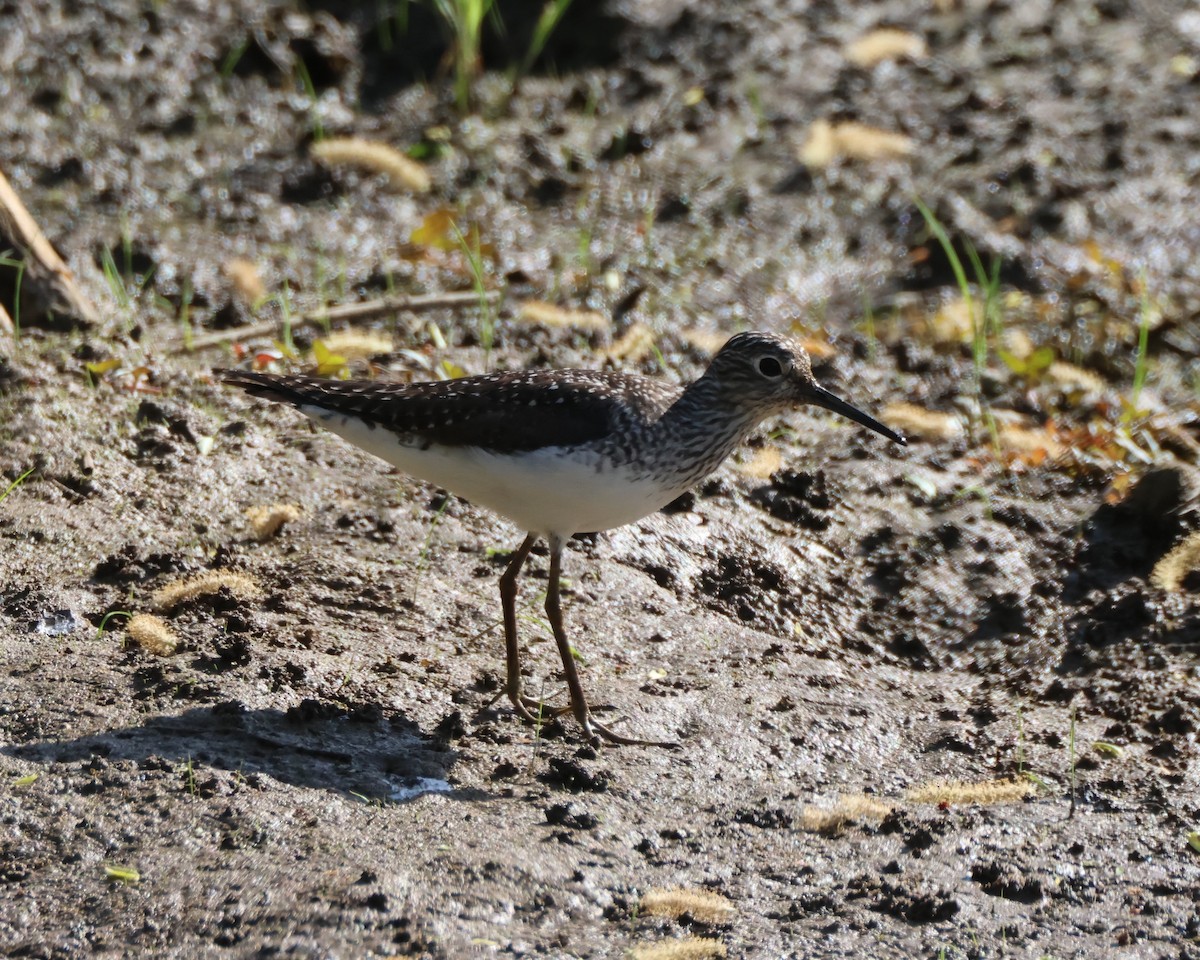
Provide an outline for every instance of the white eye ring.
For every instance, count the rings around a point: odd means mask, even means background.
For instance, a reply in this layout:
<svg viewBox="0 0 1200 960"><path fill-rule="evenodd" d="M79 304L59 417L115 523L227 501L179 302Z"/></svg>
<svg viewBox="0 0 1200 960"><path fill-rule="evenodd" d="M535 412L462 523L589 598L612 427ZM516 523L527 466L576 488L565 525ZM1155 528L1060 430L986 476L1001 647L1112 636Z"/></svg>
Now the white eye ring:
<svg viewBox="0 0 1200 960"><path fill-rule="evenodd" d="M783 367L779 360L773 356L765 356L759 359L756 366L759 373L765 377L773 379L782 376L783 372Z"/></svg>

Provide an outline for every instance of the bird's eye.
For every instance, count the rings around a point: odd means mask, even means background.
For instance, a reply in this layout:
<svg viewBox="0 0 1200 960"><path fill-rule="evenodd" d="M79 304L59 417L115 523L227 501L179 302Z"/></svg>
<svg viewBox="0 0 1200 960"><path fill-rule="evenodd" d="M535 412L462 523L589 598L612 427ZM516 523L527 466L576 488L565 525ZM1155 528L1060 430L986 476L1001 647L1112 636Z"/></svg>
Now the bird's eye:
<svg viewBox="0 0 1200 960"><path fill-rule="evenodd" d="M766 377L773 378L781 376L783 372L780 362L774 357L767 356L762 358L758 362L758 371Z"/></svg>

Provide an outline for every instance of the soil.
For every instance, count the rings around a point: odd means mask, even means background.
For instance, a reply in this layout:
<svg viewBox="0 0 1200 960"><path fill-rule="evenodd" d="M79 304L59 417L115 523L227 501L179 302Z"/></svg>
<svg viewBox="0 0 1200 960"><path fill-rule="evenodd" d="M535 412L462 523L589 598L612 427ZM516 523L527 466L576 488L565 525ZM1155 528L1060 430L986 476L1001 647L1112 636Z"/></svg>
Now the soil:
<svg viewBox="0 0 1200 960"><path fill-rule="evenodd" d="M0 271L0 300L20 323L19 337L0 333L0 492L0 643L0 951L8 956L609 957L695 935L737 957L1200 957L1197 655L1200 625L1194 594L1152 585L1154 564L1196 527L1197 160L1200 155L1200 21L1190 3L1135 0L831 4L576 3L515 87L539 5L499 3L506 35L489 28L471 113L455 107L446 40L430 3L0 3L0 166L106 317L90 330L16 298L15 270ZM238 325L338 301L473 288L467 256L412 234L442 207L479 229L487 286L508 291L493 331L476 308L385 316L364 326L395 337L396 349L350 365L355 374L427 378L442 360L456 370L613 365L683 381L702 371L709 343L746 326L795 331L811 340L821 380L874 413L899 400L962 417L968 430L900 447L811 411L766 426L747 451L666 513L569 546L564 607L586 687L618 730L682 742L681 751L589 746L571 723L525 726L498 695L504 666L496 580L523 533L310 427L299 415L221 389L210 371L280 353L271 336L239 339ZM1008 324L1097 378L1090 400L1055 388L994 350L976 366L969 345L939 342L931 319L957 296L952 262L926 228L916 197L935 212L961 256L997 262ZM395 191L380 174L318 165L307 149L328 135L356 135L419 150L434 183L429 195ZM130 642L124 626L163 585L213 568L249 574L260 592L217 591L162 613L181 648L161 657ZM809 167L797 158L812 123L854 121L911 137L911 154ZM544 549L525 577L521 620L531 692L564 696L542 609ZM986 418L1023 417L1088 440L1051 457L1002 455ZM707 888L735 905L729 922L651 917L638 904L648 889ZM945 779L976 783L1013 778L1031 791L1020 803L919 803L907 791ZM843 45L881 26L922 37L929 55L855 67ZM530 297L600 312L613 326L602 332L522 323L514 304ZM248 307L224 272L234 257L255 262L272 302ZM839 795L865 795L893 809L811 829ZM303 514L263 541L245 511L285 501ZM655 352L608 362L604 351L638 322L653 333ZM1139 324L1146 329L1150 377L1135 395ZM231 342L188 351L180 342L225 328ZM323 331L296 326L301 357Z"/></svg>

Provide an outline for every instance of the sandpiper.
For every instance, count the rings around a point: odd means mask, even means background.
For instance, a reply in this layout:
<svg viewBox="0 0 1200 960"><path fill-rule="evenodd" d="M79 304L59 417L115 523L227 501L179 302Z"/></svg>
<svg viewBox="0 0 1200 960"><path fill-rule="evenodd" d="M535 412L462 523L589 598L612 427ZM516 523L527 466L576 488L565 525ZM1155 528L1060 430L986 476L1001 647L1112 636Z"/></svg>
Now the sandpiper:
<svg viewBox="0 0 1200 960"><path fill-rule="evenodd" d="M528 532L500 579L507 659L506 695L527 722L572 712L588 738L621 744L674 745L630 738L608 729L593 717L579 679L560 610L559 587L563 545L572 534L606 530L639 520L665 506L717 467L763 419L806 403L824 407L904 445L904 437L817 384L806 351L791 338L761 332L736 334L716 355L703 375L684 389L666 382L630 374L574 369L495 373L443 381L398 384L231 370L218 372L222 379L258 397L291 404L319 424L408 473L500 514ZM523 692L516 624L517 578L538 537L548 540L550 560L545 609L559 650L570 699L568 707L548 708Z"/></svg>

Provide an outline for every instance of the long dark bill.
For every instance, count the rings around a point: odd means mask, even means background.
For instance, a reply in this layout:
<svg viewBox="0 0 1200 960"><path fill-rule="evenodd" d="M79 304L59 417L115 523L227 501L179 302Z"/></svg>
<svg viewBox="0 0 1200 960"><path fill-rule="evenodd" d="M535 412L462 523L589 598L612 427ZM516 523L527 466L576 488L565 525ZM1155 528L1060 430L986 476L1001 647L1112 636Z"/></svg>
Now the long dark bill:
<svg viewBox="0 0 1200 960"><path fill-rule="evenodd" d="M907 445L905 437L889 428L867 414L820 386L813 385L805 391L805 401L825 408L860 424L902 445Z"/></svg>

